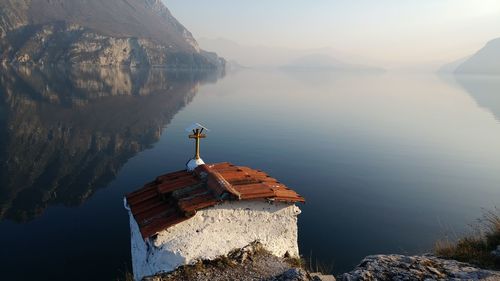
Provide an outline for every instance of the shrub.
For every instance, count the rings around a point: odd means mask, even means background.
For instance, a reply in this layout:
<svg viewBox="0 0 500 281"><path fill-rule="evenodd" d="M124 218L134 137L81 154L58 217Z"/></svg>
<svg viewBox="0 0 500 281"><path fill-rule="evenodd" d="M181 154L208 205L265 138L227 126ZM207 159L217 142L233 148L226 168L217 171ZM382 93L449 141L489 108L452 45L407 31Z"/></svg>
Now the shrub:
<svg viewBox="0 0 500 281"><path fill-rule="evenodd" d="M492 269L500 270L500 258L494 256L491 252L496 249L499 244L500 246L500 210L495 207L495 210L486 212L475 227L473 233L469 235L459 239L455 242L447 240L438 241L435 245L434 251L437 256L456 260L473 264L480 267Z"/></svg>

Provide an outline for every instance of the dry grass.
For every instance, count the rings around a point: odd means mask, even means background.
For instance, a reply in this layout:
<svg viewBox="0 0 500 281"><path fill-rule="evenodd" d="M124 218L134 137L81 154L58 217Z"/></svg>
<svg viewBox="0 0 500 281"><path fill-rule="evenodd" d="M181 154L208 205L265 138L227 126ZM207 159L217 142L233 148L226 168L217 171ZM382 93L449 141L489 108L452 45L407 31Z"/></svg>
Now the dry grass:
<svg viewBox="0 0 500 281"><path fill-rule="evenodd" d="M195 275L196 276L203 272L212 268L216 268L223 269L230 267L235 267L236 263L226 256L221 256L213 260L199 260L193 264L183 266L179 267L177 271L182 280L188 280L195 279Z"/></svg>
<svg viewBox="0 0 500 281"><path fill-rule="evenodd" d="M130 272L126 272L125 274L124 281L134 281L134 277L132 273Z"/></svg>
<svg viewBox="0 0 500 281"><path fill-rule="evenodd" d="M133 274L129 271L125 271L127 272L120 273L120 276L116 278L116 281L134 281L134 279Z"/></svg>
<svg viewBox="0 0 500 281"><path fill-rule="evenodd" d="M122 269L120 269L118 273L118 278L117 276L116 281L134 281L134 277L129 266L125 265L124 265Z"/></svg>
<svg viewBox="0 0 500 281"><path fill-rule="evenodd" d="M306 264L305 260L301 257L293 257L285 255L284 259L291 267L295 268L299 268L306 269Z"/></svg>
<svg viewBox="0 0 500 281"><path fill-rule="evenodd" d="M203 261L199 261L194 264L190 265L186 265L182 267L181 268L179 272L182 277L187 280L195 279L194 278L194 276L199 273L204 271L205 270L205 266Z"/></svg>
<svg viewBox="0 0 500 281"><path fill-rule="evenodd" d="M494 257L491 253L500 243L500 210L496 208L494 211L485 212L484 216L474 228L472 234L459 239L455 242L447 240L438 241L435 245L434 251L436 255L440 257L454 259L459 261L466 262L485 268L500 270L500 258Z"/></svg>
<svg viewBox="0 0 500 281"><path fill-rule="evenodd" d="M312 272L319 273L327 275L332 274L334 268L334 264L333 262L329 263L325 263L321 261L316 260L313 262L308 263L306 267L307 271Z"/></svg>
<svg viewBox="0 0 500 281"><path fill-rule="evenodd" d="M325 263L317 259L313 259L312 251L309 256L309 260L307 260L302 257L295 257L285 256L285 261L292 267L301 268L309 272L319 273L323 274L328 275L332 274L334 267L334 262L329 263Z"/></svg>

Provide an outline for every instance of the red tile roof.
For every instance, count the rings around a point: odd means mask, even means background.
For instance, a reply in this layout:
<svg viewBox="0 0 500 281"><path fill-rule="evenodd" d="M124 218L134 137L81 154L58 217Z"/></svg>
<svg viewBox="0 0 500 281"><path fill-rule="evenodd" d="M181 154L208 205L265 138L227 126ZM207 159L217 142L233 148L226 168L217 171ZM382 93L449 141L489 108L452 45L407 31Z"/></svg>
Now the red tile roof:
<svg viewBox="0 0 500 281"><path fill-rule="evenodd" d="M126 195L127 202L135 219L139 226L143 238L149 237L171 226L186 220L195 215L197 210L213 206L227 200L254 200L263 199L293 203L306 201L301 196L265 173L261 171L239 166L224 162L222 163L201 165L192 172L184 170L160 176L140 189L136 191Z"/></svg>

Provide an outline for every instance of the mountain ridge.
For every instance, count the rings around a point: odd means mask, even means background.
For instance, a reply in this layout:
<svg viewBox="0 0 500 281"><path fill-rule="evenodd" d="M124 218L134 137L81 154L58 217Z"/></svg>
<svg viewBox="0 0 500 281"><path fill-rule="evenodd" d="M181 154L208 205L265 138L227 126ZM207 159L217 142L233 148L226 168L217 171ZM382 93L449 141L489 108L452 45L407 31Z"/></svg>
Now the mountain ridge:
<svg viewBox="0 0 500 281"><path fill-rule="evenodd" d="M454 61L441 66L437 71L439 72L437 73L451 73L455 72L457 68L470 58L472 56L468 56L461 58Z"/></svg>
<svg viewBox="0 0 500 281"><path fill-rule="evenodd" d="M82 0L78 1L64 0L4 0L0 4L0 59L3 63L62 64L125 65L131 66L146 65L159 65L178 68L222 68L225 62L215 54L200 49L197 42L192 35L170 12L160 0Z"/></svg>
<svg viewBox="0 0 500 281"><path fill-rule="evenodd" d="M354 54L329 47L325 47L309 49L297 49L286 47L282 47L259 45L249 45L241 44L226 38L211 38L201 37L198 41L201 46L224 54L225 58L229 60L235 61L242 65L253 68L273 68L286 66L292 63L296 60L305 56L317 54L326 55L351 65L356 65L360 66L365 65L372 68L371 65L377 65L378 63L370 59ZM373 68L378 68L375 66Z"/></svg>
<svg viewBox="0 0 500 281"><path fill-rule="evenodd" d="M485 46L478 51L458 67L455 71L455 73L460 74L500 74L500 38L496 38L487 42Z"/></svg>
<svg viewBox="0 0 500 281"><path fill-rule="evenodd" d="M440 73L466 74L471 75L500 75L500 38L496 38L489 41L480 49L475 53L471 55L446 64L440 67L438 71Z"/></svg>

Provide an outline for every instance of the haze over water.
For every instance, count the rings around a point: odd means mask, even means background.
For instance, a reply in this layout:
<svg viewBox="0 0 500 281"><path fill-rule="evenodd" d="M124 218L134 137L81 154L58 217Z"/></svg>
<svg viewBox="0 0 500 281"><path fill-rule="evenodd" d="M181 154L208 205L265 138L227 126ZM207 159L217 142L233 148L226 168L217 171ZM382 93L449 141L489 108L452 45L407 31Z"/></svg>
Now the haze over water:
<svg viewBox="0 0 500 281"><path fill-rule="evenodd" d="M192 122L201 122L212 130L202 142L201 154L206 163L227 161L264 170L304 196L307 201L299 218L299 242L301 253L324 264L332 264L336 273L348 271L366 255L384 253L416 254L431 251L434 242L448 234L460 234L482 214L483 209L500 205L500 110L499 103L500 79L489 77L440 77L433 74L420 74L245 70L231 73L219 79L154 70L145 73L97 71L52 75L26 70L19 72L5 72L2 78L0 130L7 136L0 145L4 173L1 180L2 218L0 229L2 235L0 259L6 277L64 280L69 276L76 280L100 277L112 279L128 268L130 258L128 216L122 205L122 196L163 173L182 169L193 153L193 144L183 129ZM66 163L64 158L85 171L74 177L57 167ZM61 85L50 95L40 85ZM39 124L36 131L24 126L28 120ZM136 115L129 110L132 104L141 109ZM29 271L24 264L34 265Z"/></svg>

